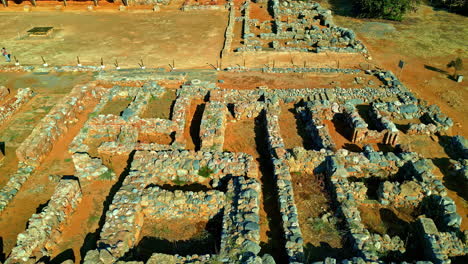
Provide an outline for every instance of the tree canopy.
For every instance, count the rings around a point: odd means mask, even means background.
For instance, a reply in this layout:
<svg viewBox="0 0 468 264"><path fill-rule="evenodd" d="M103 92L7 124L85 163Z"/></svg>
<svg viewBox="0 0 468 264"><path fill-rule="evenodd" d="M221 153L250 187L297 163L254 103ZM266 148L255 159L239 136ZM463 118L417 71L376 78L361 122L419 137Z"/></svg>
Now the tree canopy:
<svg viewBox="0 0 468 264"><path fill-rule="evenodd" d="M354 5L360 17L376 18L380 18L401 21L405 13L415 7L421 0L354 0Z"/></svg>

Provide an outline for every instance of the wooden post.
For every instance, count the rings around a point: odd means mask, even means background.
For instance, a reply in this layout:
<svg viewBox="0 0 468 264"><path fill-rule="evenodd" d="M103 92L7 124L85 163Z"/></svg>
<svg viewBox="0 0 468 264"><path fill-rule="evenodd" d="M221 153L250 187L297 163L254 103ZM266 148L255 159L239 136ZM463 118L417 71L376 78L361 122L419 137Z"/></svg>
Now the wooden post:
<svg viewBox="0 0 468 264"><path fill-rule="evenodd" d="M35 7L36 7L36 0L31 0L32 5Z"/></svg>
<svg viewBox="0 0 468 264"><path fill-rule="evenodd" d="M64 6L67 6L67 0L63 0Z"/></svg>
<svg viewBox="0 0 468 264"><path fill-rule="evenodd" d="M2 0L2 3L4 7L8 7L8 1L6 0Z"/></svg>
<svg viewBox="0 0 468 264"><path fill-rule="evenodd" d="M122 3L125 5L123 6L128 6L128 4L127 0L122 0Z"/></svg>
<svg viewBox="0 0 468 264"><path fill-rule="evenodd" d="M41 58L43 62L43 66L45 67L49 66L48 65L46 61L42 55Z"/></svg>
<svg viewBox="0 0 468 264"><path fill-rule="evenodd" d="M95 6L98 6L98 0L93 0Z"/></svg>

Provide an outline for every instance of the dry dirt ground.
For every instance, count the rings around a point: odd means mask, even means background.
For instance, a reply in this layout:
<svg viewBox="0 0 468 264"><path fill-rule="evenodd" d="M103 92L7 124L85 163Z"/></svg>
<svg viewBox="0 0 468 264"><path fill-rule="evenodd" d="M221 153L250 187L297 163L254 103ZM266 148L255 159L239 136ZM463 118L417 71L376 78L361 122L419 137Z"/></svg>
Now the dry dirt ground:
<svg viewBox="0 0 468 264"><path fill-rule="evenodd" d="M157 13L105 12L72 11L68 12L52 11L42 11L26 13L3 12L0 8L0 45L7 48L13 56L17 57L22 64L42 64L42 55L50 65L74 65L78 62L75 56L79 56L83 65L99 65L101 57L106 65L113 68L116 59L120 67L138 67L141 58L147 67L166 67L174 61L176 68L190 68L215 62L219 55L223 45L225 28L227 24L227 11L197 11L185 12L177 10L166 10ZM25 34L28 29L43 26L52 26L58 30L48 39L17 39ZM2 59L0 65L7 64Z"/></svg>

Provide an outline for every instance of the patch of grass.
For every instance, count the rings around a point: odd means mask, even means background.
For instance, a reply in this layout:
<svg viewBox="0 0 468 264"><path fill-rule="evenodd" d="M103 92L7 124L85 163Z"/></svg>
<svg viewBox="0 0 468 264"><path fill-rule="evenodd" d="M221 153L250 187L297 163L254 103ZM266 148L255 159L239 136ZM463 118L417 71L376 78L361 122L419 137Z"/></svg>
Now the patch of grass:
<svg viewBox="0 0 468 264"><path fill-rule="evenodd" d="M207 166L204 166L200 168L198 172L198 175L206 178L210 177L213 172L214 171Z"/></svg>
<svg viewBox="0 0 468 264"><path fill-rule="evenodd" d="M311 219L307 222L311 227L314 232L319 233L325 233L330 234L341 235L339 231L335 228L335 224L325 221L320 218L315 218Z"/></svg>
<svg viewBox="0 0 468 264"><path fill-rule="evenodd" d="M232 202L233 200L235 195L233 193L229 192L230 193L227 193L225 197L226 197L226 201L228 202Z"/></svg>
<svg viewBox="0 0 468 264"><path fill-rule="evenodd" d="M174 181L173 179L173 182L174 184L179 186L181 185L185 185L187 182L180 179L178 175Z"/></svg>
<svg viewBox="0 0 468 264"><path fill-rule="evenodd" d="M97 215L91 215L88 219L87 224L88 222L88 226L91 226L98 221L99 221L100 217Z"/></svg>
<svg viewBox="0 0 468 264"><path fill-rule="evenodd" d="M73 160L70 158L68 158L63 160L66 162L71 162Z"/></svg>
<svg viewBox="0 0 468 264"><path fill-rule="evenodd" d="M112 180L113 176L112 174L113 174L111 170L107 170L107 171L99 176L99 179L102 180Z"/></svg>
<svg viewBox="0 0 468 264"><path fill-rule="evenodd" d="M160 227L156 226L153 228L153 232L156 237L163 237L171 231L167 226Z"/></svg>
<svg viewBox="0 0 468 264"><path fill-rule="evenodd" d="M52 108L52 106L41 106L43 107L38 107L41 109L47 112L51 110Z"/></svg>
<svg viewBox="0 0 468 264"><path fill-rule="evenodd" d="M88 119L90 119L95 117L99 114L97 112L93 112L88 115Z"/></svg>

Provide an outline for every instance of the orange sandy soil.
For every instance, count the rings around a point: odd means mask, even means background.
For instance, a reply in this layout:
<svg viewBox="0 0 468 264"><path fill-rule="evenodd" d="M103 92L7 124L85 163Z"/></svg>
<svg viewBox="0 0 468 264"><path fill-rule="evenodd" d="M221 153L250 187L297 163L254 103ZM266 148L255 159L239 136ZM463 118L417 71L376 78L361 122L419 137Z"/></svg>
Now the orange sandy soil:
<svg viewBox="0 0 468 264"><path fill-rule="evenodd" d="M131 12L90 12L84 11L63 12L59 11L23 12L4 12L0 10L0 25L3 29L0 33L1 44L7 48L12 55L17 57L22 65L42 65L41 55L45 58L50 65L76 65L76 55L83 65L99 65L101 56L108 67L114 68L113 62L117 59L120 67L125 68L138 67L138 63L142 58L146 67L166 67L174 60L178 68L198 68L214 62L219 58L220 52L224 44L224 35L227 22L227 11L211 10L183 12L175 9L164 9L160 12L137 13ZM56 29L51 38L43 39L18 39L18 35L23 36L34 26L51 26ZM1 60L0 65L12 65Z"/></svg>
<svg viewBox="0 0 468 264"><path fill-rule="evenodd" d="M304 147L304 141L298 132L298 125L297 120L294 113L294 104L292 103L290 104L281 104L281 114L279 118L279 123L280 127L281 135L283 139L286 149L291 149L295 147Z"/></svg>
<svg viewBox="0 0 468 264"><path fill-rule="evenodd" d="M268 5L266 3L264 4L258 4L250 2L250 19L258 19L259 23L261 23L265 21L269 21L273 20L272 16L269 13L268 8L267 10Z"/></svg>
<svg viewBox="0 0 468 264"><path fill-rule="evenodd" d="M61 137L54 146L51 152L44 161L29 178L12 201L0 214L0 236L3 240L3 252L7 255L15 245L17 235L25 230L26 224L31 215L41 211L39 210L50 198L54 191L56 184L48 179L49 175L74 175L74 168L71 156L68 152L68 146L79 131L87 119L88 114L92 111L93 107L89 107L86 111L78 116L78 122L69 129L65 136Z"/></svg>
<svg viewBox="0 0 468 264"><path fill-rule="evenodd" d="M330 135L338 150L339 149L346 148L350 145L353 144L348 138L343 135L343 129L347 129L344 125L338 124L338 126L333 121L324 119L323 122L324 124L328 129Z"/></svg>
<svg viewBox="0 0 468 264"><path fill-rule="evenodd" d="M257 159L259 156L256 148L255 135L255 123L254 119L247 119L245 120L239 120L228 121L226 126L224 142L223 150L231 152L242 152L250 155Z"/></svg>
<svg viewBox="0 0 468 264"><path fill-rule="evenodd" d="M264 51L266 52L232 52L228 54L228 56L222 59L222 67L244 66L244 60L247 68L261 68L266 66L273 67L273 63L276 68L283 68L304 67L304 62L307 68L339 68L362 69L367 70L366 62L363 56L359 54L347 54L319 53L283 52ZM234 40L233 42L233 49L234 47Z"/></svg>
<svg viewBox="0 0 468 264"><path fill-rule="evenodd" d="M376 77L362 74L348 74L344 75L332 74L304 73L292 73L284 74L272 73L250 72L239 73L227 72L220 72L217 79L224 80L224 83L218 83L218 87L226 89L255 89L259 86L267 86L271 89L292 89L315 88L334 88L337 86L344 88L361 88L365 85L367 86L368 81L372 80L375 84L370 87L376 87L382 84ZM355 78L359 76L364 78L365 82L360 85L354 83Z"/></svg>
<svg viewBox="0 0 468 264"><path fill-rule="evenodd" d="M153 133L149 134L145 133L140 133L139 137L138 138L138 142L149 143L156 143L164 145L170 145L172 142L173 141L170 135L159 133Z"/></svg>

